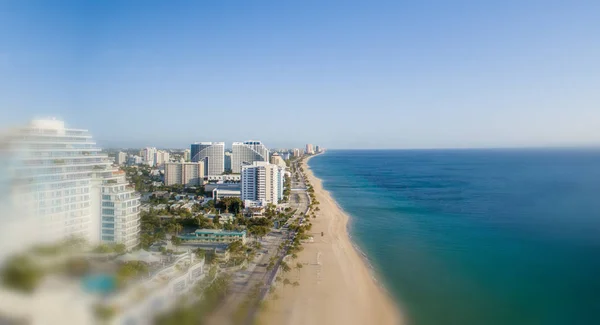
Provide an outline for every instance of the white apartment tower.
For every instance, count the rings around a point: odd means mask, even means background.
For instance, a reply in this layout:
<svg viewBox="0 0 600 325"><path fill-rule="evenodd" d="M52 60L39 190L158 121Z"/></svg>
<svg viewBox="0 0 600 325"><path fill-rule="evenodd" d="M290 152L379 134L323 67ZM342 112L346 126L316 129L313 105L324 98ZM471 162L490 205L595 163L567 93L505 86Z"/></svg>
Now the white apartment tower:
<svg viewBox="0 0 600 325"><path fill-rule="evenodd" d="M300 157L301 155L301 150L297 148L293 149L293 156L296 157Z"/></svg>
<svg viewBox="0 0 600 325"><path fill-rule="evenodd" d="M87 130L66 128L64 122L56 120L33 120L29 126L18 129L8 135L6 153L12 163L8 165L8 177L10 181L14 214L3 220L3 230L10 229L11 218L18 222L34 222L35 227L28 229L27 235L35 236L34 242L53 241L70 236L83 237L92 243L105 242L121 242L132 248L138 244L140 226L138 209L140 196L130 187L125 178L125 174L113 166L107 155L102 153ZM112 233L103 230L110 227ZM105 219L110 214L111 220Z"/></svg>
<svg viewBox="0 0 600 325"><path fill-rule="evenodd" d="M269 162L269 150L260 141L248 140L250 141L238 142L234 142L232 145L232 158L231 167L233 173L241 173L241 166L244 164L250 164L257 161Z"/></svg>
<svg viewBox="0 0 600 325"><path fill-rule="evenodd" d="M224 149L225 145L224 142L199 142L191 145L191 150L192 162L204 162L204 176L209 176L222 175L224 172Z"/></svg>
<svg viewBox="0 0 600 325"><path fill-rule="evenodd" d="M169 162L170 156L169 151L157 150L154 156L154 165L157 166L161 166L165 163Z"/></svg>
<svg viewBox="0 0 600 325"><path fill-rule="evenodd" d="M126 179L125 172L116 168L106 168L103 170L98 169L94 171L94 175L92 192L93 196L93 208L97 210L96 203L99 198L100 228L100 241L106 243L124 243L128 250L136 247L139 243L139 236L141 229L139 213L140 199L140 194L136 192Z"/></svg>
<svg viewBox="0 0 600 325"><path fill-rule="evenodd" d="M204 162L191 162L189 163L166 163L165 166L164 183L168 186L179 184L186 186L198 186L203 184L204 172Z"/></svg>
<svg viewBox="0 0 600 325"><path fill-rule="evenodd" d="M156 164L155 158L156 158L157 149L153 147L146 147L140 151L140 155L143 159L143 163L150 166L155 166Z"/></svg>
<svg viewBox="0 0 600 325"><path fill-rule="evenodd" d="M190 162L191 160L191 150L189 149L185 149L183 153L183 158L185 162Z"/></svg>
<svg viewBox="0 0 600 325"><path fill-rule="evenodd" d="M122 165L126 164L127 160L127 154L124 152L118 152L116 155L115 159L115 163L118 165Z"/></svg>
<svg viewBox="0 0 600 325"><path fill-rule="evenodd" d="M283 198L284 176L284 168L278 166L267 162L254 161L251 165L243 165L241 169L241 200L247 200L258 201L263 200L269 203L277 204Z"/></svg>

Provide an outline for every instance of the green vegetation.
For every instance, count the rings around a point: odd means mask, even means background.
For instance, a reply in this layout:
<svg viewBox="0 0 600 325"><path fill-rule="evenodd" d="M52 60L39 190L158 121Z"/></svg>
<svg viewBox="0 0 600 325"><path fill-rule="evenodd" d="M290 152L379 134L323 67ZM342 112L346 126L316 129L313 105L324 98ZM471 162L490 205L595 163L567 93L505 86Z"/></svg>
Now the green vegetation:
<svg viewBox="0 0 600 325"><path fill-rule="evenodd" d="M100 304L98 304L94 306L94 314L97 320L101 321L102 322L106 322L113 318L116 313L116 311L113 307Z"/></svg>
<svg viewBox="0 0 600 325"><path fill-rule="evenodd" d="M145 263L138 261L131 261L120 265L116 275L117 283L119 287L125 286L128 282L132 280L148 274L148 267Z"/></svg>
<svg viewBox="0 0 600 325"><path fill-rule="evenodd" d="M44 273L41 267L34 262L31 258L23 255L19 255L10 258L4 262L4 264L0 270L0 276L4 286L11 289L28 293L32 292L42 280Z"/></svg>
<svg viewBox="0 0 600 325"><path fill-rule="evenodd" d="M126 246L123 244L101 244L92 249L92 253L104 254L115 253L120 254L124 254L126 251Z"/></svg>
<svg viewBox="0 0 600 325"><path fill-rule="evenodd" d="M243 207L243 202L240 198L232 197L221 198L215 205L215 208L222 210L225 213L239 214L242 213L244 206Z"/></svg>

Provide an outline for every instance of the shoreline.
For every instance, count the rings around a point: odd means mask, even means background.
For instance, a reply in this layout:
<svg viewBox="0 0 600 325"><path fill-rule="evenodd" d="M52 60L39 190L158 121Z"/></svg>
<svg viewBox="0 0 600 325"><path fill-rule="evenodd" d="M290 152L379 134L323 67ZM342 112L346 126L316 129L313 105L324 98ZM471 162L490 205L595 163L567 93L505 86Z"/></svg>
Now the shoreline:
<svg viewBox="0 0 600 325"><path fill-rule="evenodd" d="M302 267L281 275L282 278L300 282L298 286L287 286L278 284L265 301L267 306L259 315L259 324L337 324L352 325L373 324L396 325L404 323L399 308L383 284L378 280L377 271L370 262L368 257L352 239L349 230L351 218L333 198L331 194L323 188L321 179L317 178L308 165L308 161L315 156L310 156L302 164L304 172L315 191L315 195L320 203L316 218L310 220L314 226L311 232L314 239L314 243L306 243L303 250L292 264L300 263Z"/></svg>
<svg viewBox="0 0 600 325"><path fill-rule="evenodd" d="M385 285L380 279L380 276L377 270L369 258L368 254L363 251L358 243L354 240L352 235L350 229L352 222L352 218L351 214L344 209L334 198L330 191L326 190L323 185L323 180L316 176L313 172L308 165L308 161L314 157L324 154L319 152L319 154L313 155L307 158L304 164L306 167L306 172L310 172L311 176L319 181L319 184L323 192L327 195L332 199L336 206L347 218L345 231L353 247L362 259L366 266L371 272L372 279L380 289L384 291L386 296L394 302L396 302L391 293Z"/></svg>

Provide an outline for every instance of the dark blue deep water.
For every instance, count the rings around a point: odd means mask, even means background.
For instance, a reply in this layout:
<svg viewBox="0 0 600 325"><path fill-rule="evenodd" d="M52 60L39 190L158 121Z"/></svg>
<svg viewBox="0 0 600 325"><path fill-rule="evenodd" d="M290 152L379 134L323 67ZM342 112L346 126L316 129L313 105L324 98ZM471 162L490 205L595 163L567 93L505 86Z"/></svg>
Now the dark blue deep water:
<svg viewBox="0 0 600 325"><path fill-rule="evenodd" d="M600 324L600 152L581 150L393 150L337 151L333 150L310 160L309 165L344 210L351 215L350 232L354 240L367 255L386 287L397 299L410 324L421 325L477 325L558 324L573 325Z"/></svg>

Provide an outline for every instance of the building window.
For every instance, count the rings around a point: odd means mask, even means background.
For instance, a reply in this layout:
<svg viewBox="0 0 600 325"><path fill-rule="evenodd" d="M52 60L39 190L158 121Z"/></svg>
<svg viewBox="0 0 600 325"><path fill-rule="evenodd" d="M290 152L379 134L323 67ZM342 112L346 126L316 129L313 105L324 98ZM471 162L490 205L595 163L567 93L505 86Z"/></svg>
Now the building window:
<svg viewBox="0 0 600 325"><path fill-rule="evenodd" d="M102 209L102 214L107 215L114 215L114 209Z"/></svg>
<svg viewBox="0 0 600 325"><path fill-rule="evenodd" d="M114 217L103 217L102 220L104 222L114 222Z"/></svg>
<svg viewBox="0 0 600 325"><path fill-rule="evenodd" d="M102 223L102 227L105 228L113 228L114 226L113 224L107 223Z"/></svg>
<svg viewBox="0 0 600 325"><path fill-rule="evenodd" d="M114 230L103 229L102 232L102 234L105 234L114 235Z"/></svg>
<svg viewBox="0 0 600 325"><path fill-rule="evenodd" d="M102 206L105 207L114 207L114 203L112 202L102 202Z"/></svg>

